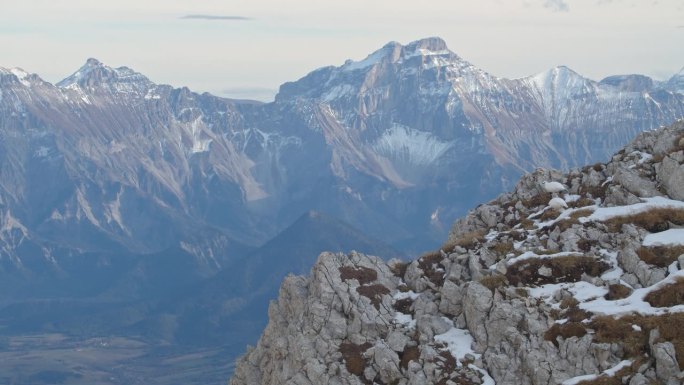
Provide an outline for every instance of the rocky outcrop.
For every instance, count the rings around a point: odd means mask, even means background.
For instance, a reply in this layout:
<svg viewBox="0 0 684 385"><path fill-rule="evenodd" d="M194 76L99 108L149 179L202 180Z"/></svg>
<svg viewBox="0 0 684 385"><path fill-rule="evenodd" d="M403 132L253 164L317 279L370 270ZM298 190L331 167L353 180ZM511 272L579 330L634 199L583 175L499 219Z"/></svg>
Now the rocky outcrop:
<svg viewBox="0 0 684 385"><path fill-rule="evenodd" d="M270 304L270 322L258 344L238 362L231 384L490 384L507 385L576 384L680 384L684 375L684 316L682 259L684 255L684 201L676 198L684 192L684 184L670 182L682 168L684 121L671 127L643 133L606 163L575 169L566 174L540 169L523 177L513 191L475 209L454 225L448 241L439 251L426 254L412 262L385 261L359 254L321 254L309 277L288 277L282 285L279 300ZM555 194L566 201L569 208L558 210L547 206L553 195L542 188L545 180L565 183L568 191ZM678 162L678 167L668 166L669 159Z"/></svg>

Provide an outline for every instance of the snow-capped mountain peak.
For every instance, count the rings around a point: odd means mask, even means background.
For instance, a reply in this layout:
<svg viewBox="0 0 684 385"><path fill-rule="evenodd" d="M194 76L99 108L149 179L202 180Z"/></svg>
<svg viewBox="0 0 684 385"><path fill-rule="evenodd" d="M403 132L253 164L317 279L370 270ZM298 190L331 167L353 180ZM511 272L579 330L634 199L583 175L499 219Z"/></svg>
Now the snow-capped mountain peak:
<svg viewBox="0 0 684 385"><path fill-rule="evenodd" d="M0 77L6 76L10 77L15 81L19 82L25 86L30 87L33 81L41 79L35 74L29 73L18 67L8 68L0 67Z"/></svg>
<svg viewBox="0 0 684 385"><path fill-rule="evenodd" d="M679 92L684 92L684 66L677 74L673 75L667 83L667 84L669 88Z"/></svg>
<svg viewBox="0 0 684 385"><path fill-rule="evenodd" d="M123 92L130 90L130 85L136 85L135 89L148 86L152 84L148 78L141 74L127 67L112 68L94 58L89 58L84 65L71 75L55 85L61 88L72 88L76 87L87 88L94 88L106 84L110 85L117 84L120 86L112 87L117 91ZM129 86L121 86L125 84Z"/></svg>
<svg viewBox="0 0 684 385"><path fill-rule="evenodd" d="M356 71L368 68L384 62L395 63L401 63L412 58L417 57L425 58L430 57L442 57L448 60L462 60L456 54L450 51L443 39L436 37L432 37L415 41L405 45L393 41L388 43L380 49L374 52L362 60L358 61L349 60L340 68L344 71ZM442 63L443 65L448 63Z"/></svg>

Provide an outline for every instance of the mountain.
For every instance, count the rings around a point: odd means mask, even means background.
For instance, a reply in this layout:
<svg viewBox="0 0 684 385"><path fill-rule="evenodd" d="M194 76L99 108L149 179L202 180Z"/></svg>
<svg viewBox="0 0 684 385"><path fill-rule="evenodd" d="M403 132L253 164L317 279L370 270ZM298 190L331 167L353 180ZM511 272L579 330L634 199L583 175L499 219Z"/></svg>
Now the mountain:
<svg viewBox="0 0 684 385"><path fill-rule="evenodd" d="M681 69L679 73L675 74L667 83L668 88L675 90L678 92L684 92L684 68Z"/></svg>
<svg viewBox="0 0 684 385"><path fill-rule="evenodd" d="M443 40L431 37L404 45L392 41L364 59L315 70L301 79L282 85L274 102L264 103L226 99L157 83L127 67L113 68L93 58L57 85L22 70L0 68L0 334L53 332L76 339L69 348L80 345L79 335L95 338L113 335L128 339L120 345L126 355L130 346L145 350L149 361L132 359L109 366L122 369L111 376L129 384L128 370L148 362L199 357L228 357L235 352L214 335L238 308L265 317L260 310L276 287L259 278L270 277L276 282L288 271L298 273L321 249L294 245L293 240L310 238L311 243L335 249L352 245L331 239L347 233L359 252L379 253L392 248L408 256L432 247L447 235L450 224L467 209L512 187L519 176L539 166L567 168L606 159L636 134L669 123L684 115L684 96L676 80L661 82L637 75L623 75L594 82L563 66L522 79L502 79L479 69L448 49ZM243 320L230 331L231 338L255 338L260 322ZM311 210L335 219L303 219L302 229L275 238ZM199 311L192 304L201 300L185 294L196 291L220 298ZM222 292L232 283L253 289L238 298ZM142 382L158 379L161 371L135 373ZM165 379L171 383L194 381L205 369L182 378ZM13 334L10 346L30 346L30 341ZM186 354L189 346L212 350ZM198 326L208 332L201 336L192 333ZM332 224L338 220L358 230ZM0 372L12 373L15 367L4 367ZM78 356L74 368L85 367ZM302 253L284 252L293 247Z"/></svg>
<svg viewBox="0 0 684 385"><path fill-rule="evenodd" d="M2 261L4 269L53 274L64 269L65 254L112 251L140 254L158 252L182 244L193 250L221 243L213 253L233 259L245 245L258 247L310 209L326 212L394 246L413 251L425 249L446 233L449 224L482 197L493 197L525 171L540 166L566 168L603 159L638 132L666 124L684 115L684 98L675 79L663 84L644 77L623 77L594 82L563 66L523 79L502 79L489 74L451 52L440 38L430 38L404 45L392 42L360 61L316 70L297 81L282 85L274 103L263 104L229 100L154 83L128 67L112 68L94 59L55 86L19 69L0 69L0 130L2 157L0 197L4 227ZM224 261L210 261L220 267Z"/></svg>
<svg viewBox="0 0 684 385"><path fill-rule="evenodd" d="M684 199L684 120L672 126L641 134L607 162L572 170L568 174L541 168L523 176L514 189L474 209L454 224L447 242L438 250L410 262L385 262L380 258L357 253L321 253L309 276L289 276L282 284L278 301L269 308L269 322L258 344L239 361L230 384L475 384L498 385L681 384L684 376ZM553 195L543 185L550 181L565 183L568 191Z"/></svg>
<svg viewBox="0 0 684 385"><path fill-rule="evenodd" d="M81 383L121 383L171 384L182 382L222 383L232 372L231 363L244 352L245 346L256 341L265 324L269 301L277 297L279 283L290 273L303 274L314 262L317 255L326 250L342 251L363 250L389 259L403 256L385 244L371 238L343 222L319 212L311 211L302 216L270 241L258 248L244 251L244 256L223 266L220 272L212 274L211 266L197 264L193 251L178 247L143 256L129 256L107 275L85 276L78 288L79 292L90 291L90 295L70 296L68 286L51 300L44 290L42 297L12 303L0 309L0 340L4 334L12 341L21 341L23 337L48 332L60 333L70 337L58 344L59 348L82 345L94 339L106 339L111 346L100 347L98 362L65 354L58 369L52 369L42 350L48 355L57 348L31 344L32 359L21 359L26 351L20 348L9 350L5 361L0 360L0 373L10 373L7 378L0 377L0 383L26 382L30 376L32 384L52 384L58 378L77 377ZM117 336L123 344L120 352L111 336ZM105 371L101 368L103 361L113 361ZM39 376L46 371L60 376ZM53 289L65 283L53 281ZM12 359L17 359L20 366L13 366ZM131 349L132 342L138 349Z"/></svg>

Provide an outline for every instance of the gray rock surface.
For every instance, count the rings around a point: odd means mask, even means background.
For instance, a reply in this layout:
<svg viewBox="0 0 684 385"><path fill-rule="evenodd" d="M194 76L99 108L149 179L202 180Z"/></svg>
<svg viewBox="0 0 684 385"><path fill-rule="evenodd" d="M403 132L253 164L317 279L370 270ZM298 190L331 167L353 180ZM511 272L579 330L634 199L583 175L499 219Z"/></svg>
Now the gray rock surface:
<svg viewBox="0 0 684 385"><path fill-rule="evenodd" d="M610 309L642 300L629 295L634 289L659 290L684 275L682 270L671 271L651 264L640 256L643 239L660 226L631 219L634 207L622 209L619 225L608 219L592 220L589 215L611 207L642 203L641 197L661 196L672 205L682 205L653 186L670 177L670 169L644 154L653 154L655 145L665 148L662 137L673 138L684 133L684 125L642 134L606 165L588 167L565 175L540 169L522 178L515 190L473 210L456 224L444 249L426 254L409 264L403 274L395 276L381 260L363 255L322 254L308 279L291 277L284 282L279 300L271 306L271 320L258 345L239 361L231 385L317 383L356 384L475 384L526 385L559 384L581 376L618 377L622 384L645 385L657 380L669 385L682 382L675 345L682 342L658 325L669 317L682 317L681 313L668 314L648 303L640 305L642 316ZM568 184L569 210L545 218L550 196L539 190L539 181L558 180ZM372 268L378 279L364 283L340 278L340 268ZM377 283L388 290L374 302L358 293ZM611 189L627 191L639 201L613 199L607 203ZM630 337L650 344L635 351ZM327 370L306 367L308 361L321 363ZM618 333L635 333L628 338ZM299 352L284 356L284 351ZM681 193L684 186L673 187ZM615 287L621 285L622 295Z"/></svg>

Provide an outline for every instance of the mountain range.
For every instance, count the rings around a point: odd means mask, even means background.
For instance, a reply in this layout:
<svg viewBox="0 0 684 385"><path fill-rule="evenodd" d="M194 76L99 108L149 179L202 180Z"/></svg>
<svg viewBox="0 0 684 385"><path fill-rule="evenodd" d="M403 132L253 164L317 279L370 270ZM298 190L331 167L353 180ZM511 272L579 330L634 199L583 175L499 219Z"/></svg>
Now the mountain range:
<svg viewBox="0 0 684 385"><path fill-rule="evenodd" d="M20 69L0 69L0 323L9 334L51 330L78 334L89 319L88 335L119 334L144 336L159 330L155 338L169 343L216 342L215 332L228 328L238 340L230 354L239 354L265 323L265 303L276 294L277 284L287 272L303 273L320 251L355 249L387 257L411 255L439 244L452 222L469 208L511 187L520 175L539 166L565 169L606 159L639 132L667 124L684 115L684 70L663 83L641 75L611 76L596 83L563 66L522 79L499 78L479 69L449 50L443 39L429 38L403 45L393 41L362 60L319 69L296 81L283 84L273 103L226 99L157 83L127 67L112 68L94 59L56 85ZM203 303L193 293L217 297L200 311L193 305ZM196 324L206 325L204 337L192 332ZM349 242L336 240L341 233L349 234ZM41 320L55 318L49 329ZM309 245L295 244L301 238Z"/></svg>

